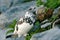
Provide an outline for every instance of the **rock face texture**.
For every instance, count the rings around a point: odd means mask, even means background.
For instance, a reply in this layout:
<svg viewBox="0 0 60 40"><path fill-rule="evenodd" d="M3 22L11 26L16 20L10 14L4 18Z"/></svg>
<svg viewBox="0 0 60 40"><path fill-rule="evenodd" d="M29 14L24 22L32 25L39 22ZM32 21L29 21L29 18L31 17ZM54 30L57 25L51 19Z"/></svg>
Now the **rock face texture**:
<svg viewBox="0 0 60 40"><path fill-rule="evenodd" d="M45 31L41 33L34 34L30 40L60 40L60 19L57 19L53 24L53 28L49 30Z"/></svg>
<svg viewBox="0 0 60 40"><path fill-rule="evenodd" d="M60 40L60 29L56 28L53 28L49 30L41 33L34 34L30 40Z"/></svg>
<svg viewBox="0 0 60 40"><path fill-rule="evenodd" d="M24 0L0 0L0 12L2 12L0 16L0 25L4 27L5 26L7 26L4 24L8 23L12 22L14 19L18 19L18 21L20 17L24 16L25 12L30 6L34 6L35 2L35 1L24 3L20 3ZM8 25L9 24L7 24L7 25Z"/></svg>

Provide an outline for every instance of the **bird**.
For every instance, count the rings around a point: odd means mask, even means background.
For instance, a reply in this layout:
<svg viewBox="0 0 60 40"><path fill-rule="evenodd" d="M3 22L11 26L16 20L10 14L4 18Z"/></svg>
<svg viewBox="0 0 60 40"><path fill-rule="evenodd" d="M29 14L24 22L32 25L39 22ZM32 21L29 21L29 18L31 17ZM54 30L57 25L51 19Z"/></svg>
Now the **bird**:
<svg viewBox="0 0 60 40"><path fill-rule="evenodd" d="M6 36L6 39L9 38L16 36L20 37L23 36L27 36L28 34L28 33L34 25L34 23L36 19L35 20L35 15L32 10L31 12L31 10L36 8L30 8L29 11L26 11L24 19L23 17L19 19L20 20L16 23L15 28L13 34L9 35Z"/></svg>

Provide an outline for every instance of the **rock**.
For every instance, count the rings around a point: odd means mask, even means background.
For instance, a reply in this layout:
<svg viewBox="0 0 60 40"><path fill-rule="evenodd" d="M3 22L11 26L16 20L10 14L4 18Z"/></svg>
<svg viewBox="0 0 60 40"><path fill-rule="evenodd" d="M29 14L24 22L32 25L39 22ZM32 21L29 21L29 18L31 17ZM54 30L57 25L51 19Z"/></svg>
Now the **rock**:
<svg viewBox="0 0 60 40"><path fill-rule="evenodd" d="M0 5L1 3L0 7L0 11L4 12L5 11L8 9L12 1L13 0L0 0Z"/></svg>
<svg viewBox="0 0 60 40"><path fill-rule="evenodd" d="M0 16L0 28L4 28L5 26L5 24L8 20L4 14L2 13Z"/></svg>
<svg viewBox="0 0 60 40"><path fill-rule="evenodd" d="M46 23L42 25L41 24L41 28L45 28L51 25L51 23Z"/></svg>
<svg viewBox="0 0 60 40"><path fill-rule="evenodd" d="M45 20L41 22L43 24L50 21L46 20L48 19Z"/></svg>
<svg viewBox="0 0 60 40"><path fill-rule="evenodd" d="M60 29L56 28L53 28L49 30L41 33L34 34L30 40L60 40Z"/></svg>
<svg viewBox="0 0 60 40"><path fill-rule="evenodd" d="M53 25L53 29L55 27L60 28L60 19L56 19L58 20L54 21Z"/></svg>
<svg viewBox="0 0 60 40"><path fill-rule="evenodd" d="M51 21L50 23L48 19L47 19L41 22L41 28L45 28L50 26L51 25Z"/></svg>
<svg viewBox="0 0 60 40"><path fill-rule="evenodd" d="M41 5L41 6L37 8L36 15L37 15L37 19L41 21L39 22L46 20L44 19L49 19L53 14L54 9L53 11L53 9L49 9L43 5Z"/></svg>
<svg viewBox="0 0 60 40"><path fill-rule="evenodd" d="M59 7L55 9L54 10L53 15L60 14L60 7Z"/></svg>
<svg viewBox="0 0 60 40"><path fill-rule="evenodd" d="M44 5L40 5L42 6L37 7L36 13L37 15L40 14L45 13L46 7Z"/></svg>

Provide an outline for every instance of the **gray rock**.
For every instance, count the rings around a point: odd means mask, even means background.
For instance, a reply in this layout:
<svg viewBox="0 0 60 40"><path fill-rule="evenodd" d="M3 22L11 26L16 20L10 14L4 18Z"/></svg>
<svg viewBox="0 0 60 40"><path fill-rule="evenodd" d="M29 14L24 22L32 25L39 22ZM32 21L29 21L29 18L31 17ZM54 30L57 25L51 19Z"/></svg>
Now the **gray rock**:
<svg viewBox="0 0 60 40"><path fill-rule="evenodd" d="M52 24L50 23L46 23L42 25L41 24L41 28L45 28L49 26L50 25Z"/></svg>
<svg viewBox="0 0 60 40"><path fill-rule="evenodd" d="M30 40L60 40L60 29L56 28L53 28L49 30L41 33L34 34Z"/></svg>
<svg viewBox="0 0 60 40"><path fill-rule="evenodd" d="M25 13L27 9L28 9L30 6L34 6L35 3L35 1L29 2L28 3L25 3L20 5L16 5L11 7L12 7L4 11L2 11L2 14L0 15L0 27L2 27L2 26L5 27L5 24L8 23L12 22L15 19L19 20L21 16L21 17L24 16ZM11 3L10 1L6 1L8 3L4 4L6 2L2 0L3 1L2 4L0 5L1 8L1 10L4 10L5 7L2 9L2 6L1 5L3 5L3 4L6 6L7 5L9 6L9 3ZM1 1L1 0L0 0ZM4 2L4 3L3 3ZM7 25L8 25L8 24Z"/></svg>
<svg viewBox="0 0 60 40"><path fill-rule="evenodd" d="M24 40L26 39L22 36L21 38L10 38L6 39L5 36L6 38L6 34L7 30L5 29L1 30L3 29L0 29L0 40Z"/></svg>
<svg viewBox="0 0 60 40"><path fill-rule="evenodd" d="M0 0L0 11L6 11L9 7L12 1L13 0Z"/></svg>

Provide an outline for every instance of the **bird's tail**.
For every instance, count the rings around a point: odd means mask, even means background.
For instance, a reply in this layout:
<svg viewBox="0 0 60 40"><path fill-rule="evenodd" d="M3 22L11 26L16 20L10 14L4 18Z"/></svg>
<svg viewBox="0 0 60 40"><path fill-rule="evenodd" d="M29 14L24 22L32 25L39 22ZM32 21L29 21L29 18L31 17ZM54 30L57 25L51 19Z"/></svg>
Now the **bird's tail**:
<svg viewBox="0 0 60 40"><path fill-rule="evenodd" d="M10 38L14 35L11 34L11 35L6 36L6 40L8 38Z"/></svg>

